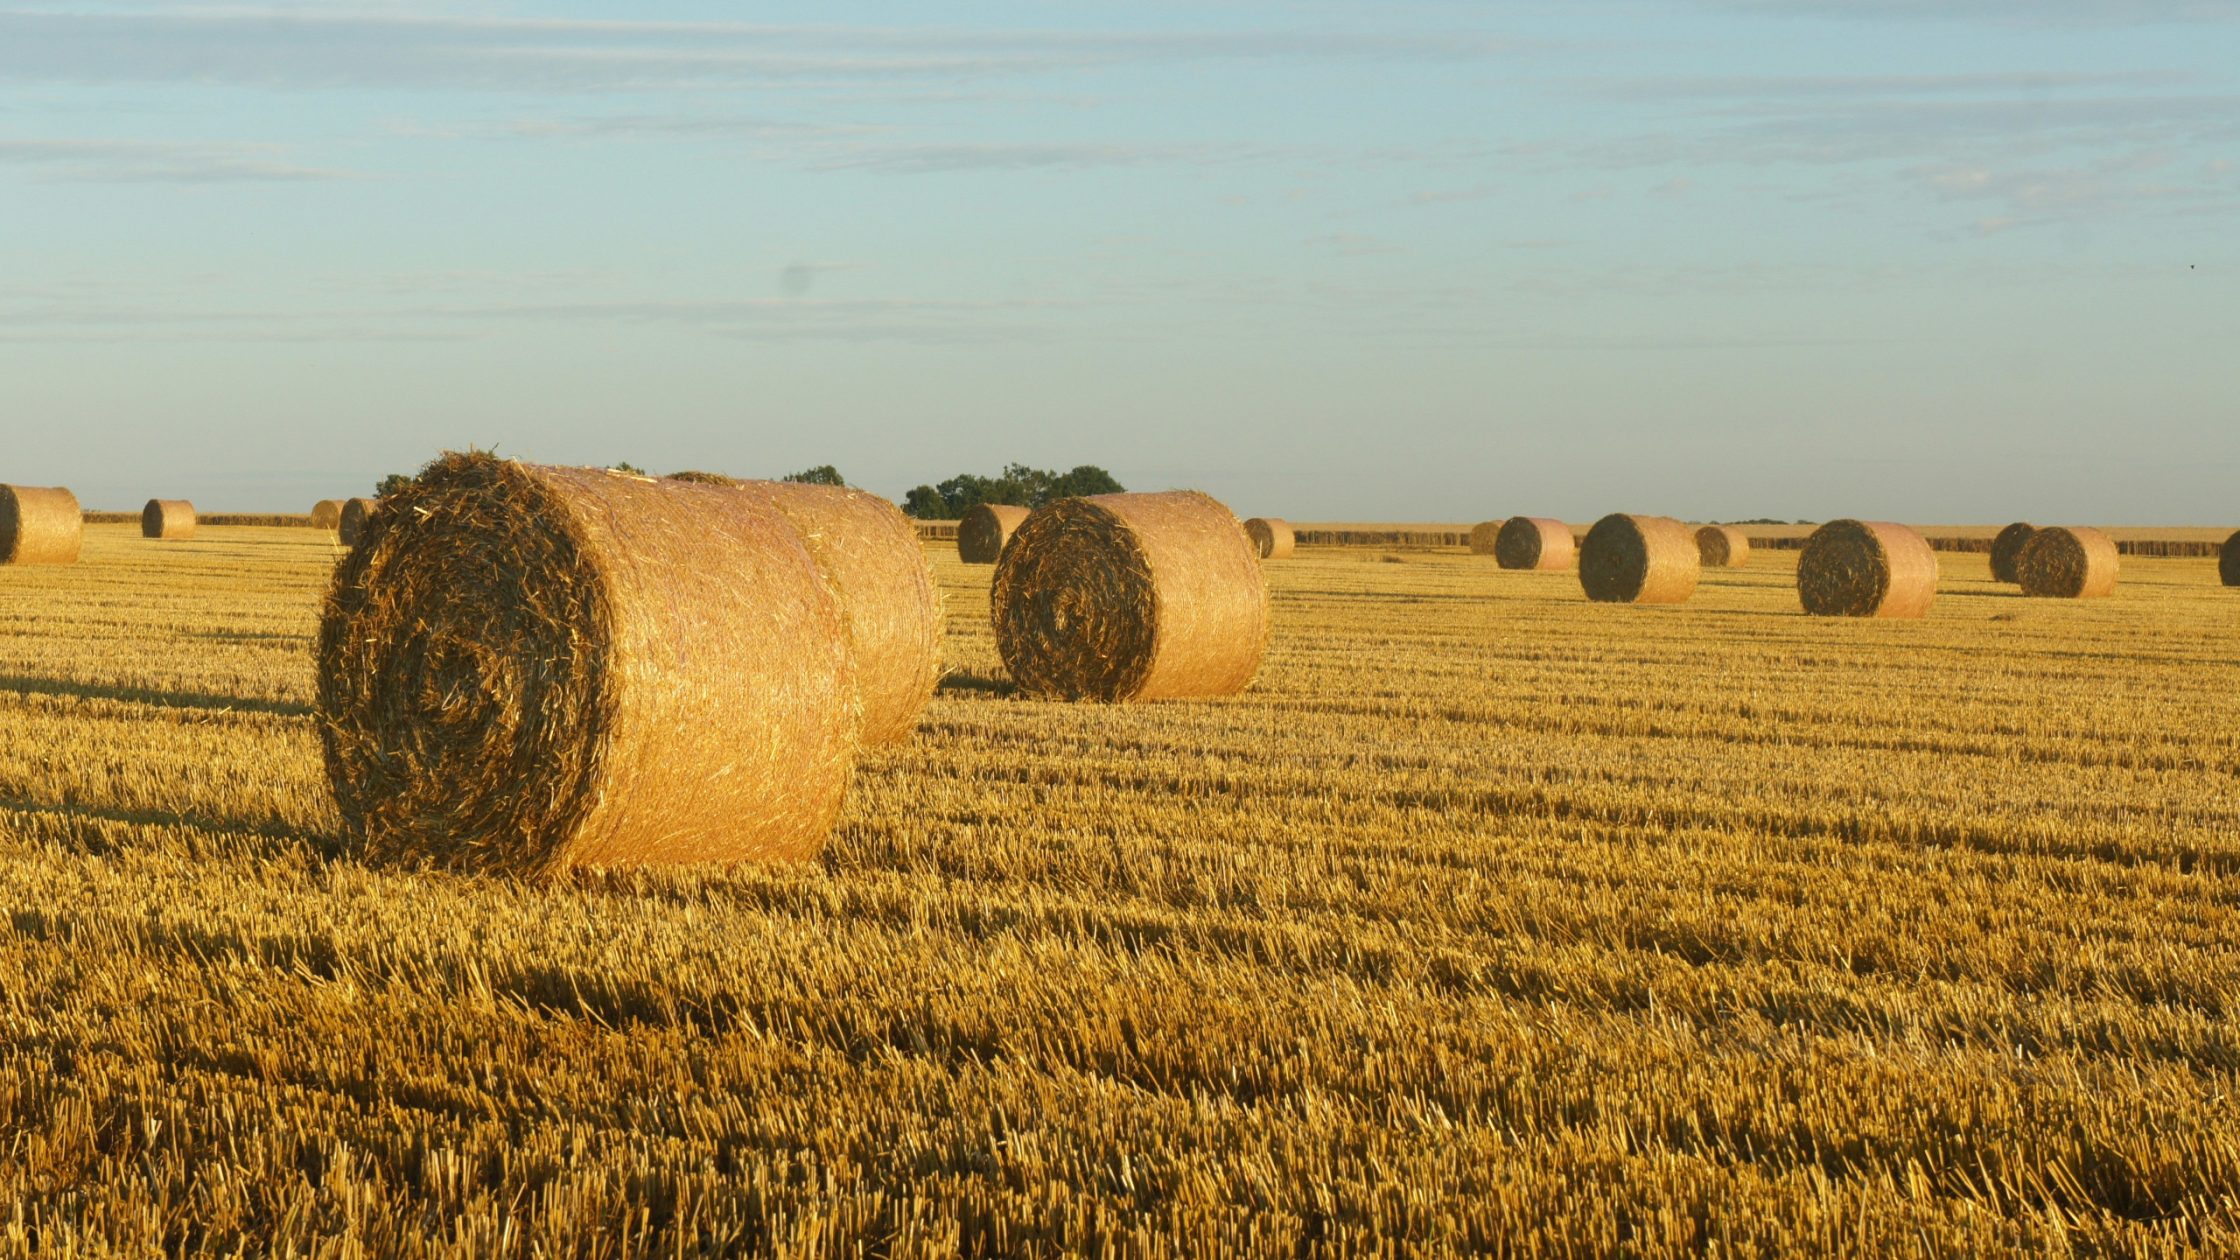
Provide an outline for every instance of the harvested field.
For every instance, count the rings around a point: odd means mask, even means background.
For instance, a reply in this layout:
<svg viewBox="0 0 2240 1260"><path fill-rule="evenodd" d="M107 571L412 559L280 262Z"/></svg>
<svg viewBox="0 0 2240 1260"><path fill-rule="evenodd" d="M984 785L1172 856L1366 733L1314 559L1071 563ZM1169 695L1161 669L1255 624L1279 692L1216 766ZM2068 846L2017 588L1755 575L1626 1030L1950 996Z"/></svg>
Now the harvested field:
<svg viewBox="0 0 2240 1260"><path fill-rule="evenodd" d="M2240 1246L2240 1059L2231 1025L2240 979L2240 658L2215 559L2129 559L2110 599L2034 601L1991 581L1985 556L1946 556L1939 599L1924 621L1814 620L1797 609L1793 550L1705 574L1690 602L1637 616L1586 603L1575 586L1450 552L1315 551L1269 569L1275 632L1253 689L1235 699L1116 708L1030 700L1010 692L988 628L989 569L926 546L949 602L946 681L911 744L864 757L831 845L810 865L573 879L548 888L351 861L320 763L311 641L337 549L307 529L210 529L171 547L142 545L135 525L89 526L80 564L0 570L0 1253L738 1254L1357 1254L1400 1240L1432 1253L1607 1254L2227 1255Z"/></svg>

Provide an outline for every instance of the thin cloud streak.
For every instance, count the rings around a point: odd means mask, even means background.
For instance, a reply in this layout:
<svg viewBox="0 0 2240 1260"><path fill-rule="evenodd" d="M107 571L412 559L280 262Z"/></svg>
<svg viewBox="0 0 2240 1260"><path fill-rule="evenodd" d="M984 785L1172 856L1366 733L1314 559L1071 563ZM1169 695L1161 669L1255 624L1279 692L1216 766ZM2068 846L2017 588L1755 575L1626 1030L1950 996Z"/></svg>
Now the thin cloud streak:
<svg viewBox="0 0 2240 1260"><path fill-rule="evenodd" d="M0 165L32 168L35 179L50 182L200 184L267 182L290 183L345 181L366 178L357 172L303 166L273 159L270 148L108 140L64 139L0 139Z"/></svg>

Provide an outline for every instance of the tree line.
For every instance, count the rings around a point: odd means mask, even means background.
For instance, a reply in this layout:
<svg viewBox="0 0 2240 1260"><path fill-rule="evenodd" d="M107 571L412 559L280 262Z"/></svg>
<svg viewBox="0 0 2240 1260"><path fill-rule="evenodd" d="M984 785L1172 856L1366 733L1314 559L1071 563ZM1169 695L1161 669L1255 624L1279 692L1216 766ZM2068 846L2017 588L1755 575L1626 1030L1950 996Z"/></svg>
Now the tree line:
<svg viewBox="0 0 2240 1260"><path fill-rule="evenodd" d="M1094 465L1081 465L1063 473L1010 462L995 476L960 473L936 484L922 484L908 491L901 505L903 513L917 519L955 520L973 507L988 504L1038 508L1054 500L1069 497L1124 492L1125 487L1107 471ZM786 475L781 480L843 487L848 484L836 466L827 463ZM413 480L408 474L389 474L376 485L376 496L388 495ZM608 466L616 471L651 476L633 464L621 462Z"/></svg>

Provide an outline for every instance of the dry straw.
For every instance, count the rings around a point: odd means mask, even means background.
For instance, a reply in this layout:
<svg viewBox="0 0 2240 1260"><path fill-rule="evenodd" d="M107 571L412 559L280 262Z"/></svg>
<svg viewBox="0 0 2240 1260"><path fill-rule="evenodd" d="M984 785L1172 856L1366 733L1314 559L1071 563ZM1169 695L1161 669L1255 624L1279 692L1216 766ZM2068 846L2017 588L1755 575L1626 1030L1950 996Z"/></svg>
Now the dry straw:
<svg viewBox="0 0 2240 1260"><path fill-rule="evenodd" d="M838 816L854 754L856 687L843 612L797 530L766 497L595 470L542 467L454 453L386 500L360 545L339 566L320 627L318 696L328 772L344 822L376 860L543 875L569 868L809 857L820 848Z"/></svg>
<svg viewBox="0 0 2240 1260"><path fill-rule="evenodd" d="M1580 548L1578 576L1591 601L1659 604L1683 602L1693 594L1700 576L1700 555L1693 532L1683 523L1666 517L1612 514L1595 523Z"/></svg>
<svg viewBox="0 0 2240 1260"><path fill-rule="evenodd" d="M996 564L1009 541L1031 513L1027 508L1008 505L981 504L967 510L960 520L956 534L960 561L970 564Z"/></svg>
<svg viewBox="0 0 2240 1260"><path fill-rule="evenodd" d="M2117 544L2102 531L2086 527L2051 527L2035 531L2016 561L2016 578L2026 595L2056 598L2086 598L2104 596L2115 590L2120 566Z"/></svg>
<svg viewBox="0 0 2240 1260"><path fill-rule="evenodd" d="M2022 552L2036 531L2036 527L2026 522L2015 522L2003 528L1992 541L1989 563L1994 580L2011 583L2018 581L2017 563Z"/></svg>
<svg viewBox="0 0 2240 1260"><path fill-rule="evenodd" d="M314 506L311 513L311 527L332 531L340 529L344 500L319 500Z"/></svg>
<svg viewBox="0 0 2240 1260"><path fill-rule="evenodd" d="M1887 522L1841 519L1820 526L1808 540L1798 562L1797 582L1800 601L1807 612L1820 616L1918 618L1926 614L1935 597L1939 573L1937 557L1927 541L1909 526Z"/></svg>
<svg viewBox="0 0 2240 1260"><path fill-rule="evenodd" d="M2240 587L2240 532L2236 532L2227 539L2222 546L2219 559L2220 579L2226 587Z"/></svg>
<svg viewBox="0 0 2240 1260"><path fill-rule="evenodd" d="M1150 494L1116 494L1060 500L1035 512L1006 547L995 575L992 601L996 645L1013 678L1029 693L1111 701L1221 696L1239 693L1250 683L1266 651L1270 606L1262 569L1242 528L1226 507L1200 492L1181 491Z"/></svg>
<svg viewBox="0 0 2240 1260"><path fill-rule="evenodd" d="M1468 548L1473 554L1496 555L1498 538L1504 527L1504 521L1490 520L1475 524L1468 533Z"/></svg>
<svg viewBox="0 0 2240 1260"><path fill-rule="evenodd" d="M84 517L76 495L64 487L47 488L0 485L0 565L71 564L78 559L82 545Z"/></svg>
<svg viewBox="0 0 2240 1260"><path fill-rule="evenodd" d="M1500 568L1514 570L1558 571L1571 569L1577 562L1577 545L1569 526L1560 520L1519 516L1510 519L1500 527L1494 550Z"/></svg>
<svg viewBox="0 0 2240 1260"><path fill-rule="evenodd" d="M338 518L339 540L344 546L357 546L364 538L369 525L379 506L379 500L361 497L349 499L343 503Z"/></svg>
<svg viewBox="0 0 2240 1260"><path fill-rule="evenodd" d="M1296 538L1292 527L1284 520L1277 518L1250 518L1244 522L1243 526L1259 557L1263 559L1282 559L1292 557L1296 548Z"/></svg>
<svg viewBox="0 0 2240 1260"><path fill-rule="evenodd" d="M144 506L141 516L142 536L149 539L179 540L191 538L196 530L196 514L192 503L184 500L164 500L152 499Z"/></svg>
<svg viewBox="0 0 2240 1260"><path fill-rule="evenodd" d="M1741 568L1747 564L1751 550L1749 539L1739 528L1723 525L1707 525L1698 529L1695 534L1700 562L1704 567L1719 568Z"/></svg>

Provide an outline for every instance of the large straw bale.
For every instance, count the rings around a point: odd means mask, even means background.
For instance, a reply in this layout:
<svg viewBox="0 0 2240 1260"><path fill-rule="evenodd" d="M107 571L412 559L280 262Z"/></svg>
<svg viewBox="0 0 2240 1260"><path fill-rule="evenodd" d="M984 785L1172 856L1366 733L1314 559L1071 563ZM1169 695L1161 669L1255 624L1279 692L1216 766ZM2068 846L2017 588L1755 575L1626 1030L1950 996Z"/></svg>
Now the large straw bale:
<svg viewBox="0 0 2240 1260"><path fill-rule="evenodd" d="M1746 566L1752 549L1749 539L1739 528L1725 525L1706 525L1699 528L1695 535L1699 551L1700 564L1710 568L1740 568Z"/></svg>
<svg viewBox="0 0 2240 1260"><path fill-rule="evenodd" d="M1009 505L982 504L967 510L960 519L956 536L960 561L970 564L996 564L1009 541L1031 513L1027 508Z"/></svg>
<svg viewBox="0 0 2240 1260"><path fill-rule="evenodd" d="M339 517L339 541L346 546L356 546L361 543L371 520L378 510L380 505L377 499L359 497L344 501Z"/></svg>
<svg viewBox="0 0 2240 1260"><path fill-rule="evenodd" d="M1654 604L1683 602L1693 594L1700 576L1700 554L1693 532L1681 521L1659 516L1612 514L1595 523L1579 550L1579 574L1582 587L1592 601Z"/></svg>
<svg viewBox="0 0 2240 1260"><path fill-rule="evenodd" d="M1263 559L1277 559L1290 558L1296 551L1296 538L1293 529L1286 521L1278 518L1256 518L1245 520L1244 528L1259 557Z"/></svg>
<svg viewBox="0 0 2240 1260"><path fill-rule="evenodd" d="M316 502L311 513L311 527L332 531L340 529L342 511L344 506L344 500L325 499Z"/></svg>
<svg viewBox="0 0 2240 1260"><path fill-rule="evenodd" d="M1578 546L1570 527L1559 519L1516 516L1501 525L1494 548L1494 554L1500 567L1508 570L1553 571L1569 570L1577 563Z"/></svg>
<svg viewBox="0 0 2240 1260"><path fill-rule="evenodd" d="M2240 587L2240 532L2235 532L2222 545L2219 558L2220 579L2226 587Z"/></svg>
<svg viewBox="0 0 2240 1260"><path fill-rule="evenodd" d="M577 866L620 866L805 857L819 850L838 816L855 751L857 691L844 614L800 534L768 497L590 469L540 467L476 454L446 456L390 497L337 572L320 627L318 699L328 772L345 825L377 860L542 875Z"/></svg>
<svg viewBox="0 0 2240 1260"><path fill-rule="evenodd" d="M1497 520L1487 520L1474 525L1468 533L1468 548L1473 554L1496 555L1498 539L1505 522Z"/></svg>
<svg viewBox="0 0 2240 1260"><path fill-rule="evenodd" d="M0 565L71 564L78 560L82 544L84 519L79 502L69 489L0 485Z"/></svg>
<svg viewBox="0 0 2240 1260"><path fill-rule="evenodd" d="M1226 507L1200 492L1181 491L1149 494L1113 494L1060 500L1034 512L1005 548L994 579L992 603L996 645L1013 678L1029 693L1110 701L1220 696L1238 693L1250 683L1264 655L1269 631L1269 600L1262 569L1242 528Z"/></svg>
<svg viewBox="0 0 2240 1260"><path fill-rule="evenodd" d="M190 501L152 499L144 506L141 517L142 536L149 539L180 540L191 538L195 532L197 521L195 509Z"/></svg>
<svg viewBox="0 0 2240 1260"><path fill-rule="evenodd" d="M1804 609L1813 615L1899 619L1925 616L1936 595L1939 567L1935 552L1920 534L1904 524L1843 519L1822 524L1809 538L1799 558L1796 580Z"/></svg>
<svg viewBox="0 0 2240 1260"><path fill-rule="evenodd" d="M2003 528L1992 541L1989 562L1994 580L2011 583L2017 582L2017 560L2036 531L2036 527L2026 522L2014 522Z"/></svg>
<svg viewBox="0 0 2240 1260"><path fill-rule="evenodd" d="M2035 530L2016 562L2016 578L2025 594L2040 597L2063 598L2087 598L2104 596L2115 590L2120 570L2119 552L2114 540L2098 529L2071 526Z"/></svg>

